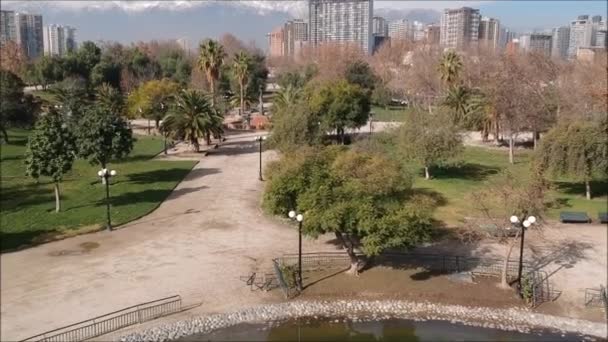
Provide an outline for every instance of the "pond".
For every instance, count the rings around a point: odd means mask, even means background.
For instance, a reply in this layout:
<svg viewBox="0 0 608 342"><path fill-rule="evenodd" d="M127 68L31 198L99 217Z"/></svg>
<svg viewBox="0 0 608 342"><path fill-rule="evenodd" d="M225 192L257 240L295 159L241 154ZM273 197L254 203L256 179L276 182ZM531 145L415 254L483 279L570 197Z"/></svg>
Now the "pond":
<svg viewBox="0 0 608 342"><path fill-rule="evenodd" d="M179 339L180 342L206 341L393 341L397 342L418 341L560 341L580 341L589 339L583 336L575 334L564 334L546 331L537 331L529 333L524 333L456 324L445 321L417 321L398 319L392 319L376 321L354 321L342 319L322 319L302 318L298 320L291 320L269 324L241 324L206 334L193 335Z"/></svg>

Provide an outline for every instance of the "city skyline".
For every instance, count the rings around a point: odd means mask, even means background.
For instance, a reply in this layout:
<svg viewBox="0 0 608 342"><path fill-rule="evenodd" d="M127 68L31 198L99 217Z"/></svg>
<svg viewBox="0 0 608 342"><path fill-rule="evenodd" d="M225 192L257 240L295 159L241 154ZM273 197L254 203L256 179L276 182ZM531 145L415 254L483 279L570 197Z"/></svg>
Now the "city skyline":
<svg viewBox="0 0 608 342"><path fill-rule="evenodd" d="M2 8L6 10L24 10L30 13L44 15L44 25L56 24L78 27L79 33L79 41L91 40L95 41L102 40L116 41L124 43L155 39L163 40L183 38L196 42L207 37L216 38L228 31L244 41L255 41L259 47L267 49L266 34L276 27L293 18L306 18L306 1L290 1L278 2L264 1L230 2L205 1L197 2L184 1L174 2L142 1L134 3L116 2L42 2L4 1ZM594 1L567 1L551 2L533 1L525 2L509 1L493 2L469 1L449 1L426 2L417 1L401 2L374 1L374 13L388 9L394 9L393 13L419 9L430 9L431 16L439 18L444 8L457 8L464 6L480 9L482 15L499 19L502 27L507 27L521 33L545 30L549 31L556 27L567 25L580 14L606 15L606 2ZM142 30L127 30L135 23ZM113 25L107 25L109 20Z"/></svg>

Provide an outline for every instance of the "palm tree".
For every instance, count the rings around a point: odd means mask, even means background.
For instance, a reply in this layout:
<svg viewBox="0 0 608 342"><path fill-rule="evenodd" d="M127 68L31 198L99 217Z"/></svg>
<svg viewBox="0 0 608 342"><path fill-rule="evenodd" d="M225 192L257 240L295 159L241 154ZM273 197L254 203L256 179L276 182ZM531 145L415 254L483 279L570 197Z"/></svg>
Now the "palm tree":
<svg viewBox="0 0 608 342"><path fill-rule="evenodd" d="M125 110L125 104L123 96L120 91L106 83L103 84L97 88L96 99L96 103L101 106L103 106L112 112L119 115L123 115Z"/></svg>
<svg viewBox="0 0 608 342"><path fill-rule="evenodd" d="M468 113L469 117L474 117L473 122L481 131L482 139L484 142L489 140L488 138L491 131L493 134L495 143L498 144L499 140L499 124L500 118L499 114L494 107L489 99L482 93L474 89L471 95L468 107Z"/></svg>
<svg viewBox="0 0 608 342"><path fill-rule="evenodd" d="M211 144L211 135L218 135L222 133L222 126L223 118L213 107L205 96L197 90L184 90L175 98L175 103L173 107L163 120L162 124L161 131L173 135L173 137L182 138L190 142L193 146L196 152L200 152L199 138L206 138L207 144Z"/></svg>
<svg viewBox="0 0 608 342"><path fill-rule="evenodd" d="M295 87L290 84L285 88L281 88L276 94L273 101L273 105L278 109L287 107L296 103L299 98L301 94L301 88Z"/></svg>
<svg viewBox="0 0 608 342"><path fill-rule="evenodd" d="M221 66L223 65L226 54L222 45L216 41L209 39L200 45L200 52L198 62L198 66L201 71L205 72L206 78L210 85L212 93L212 105L216 106L216 91L215 82L219 79Z"/></svg>
<svg viewBox="0 0 608 342"><path fill-rule="evenodd" d="M450 50L443 54L441 61L439 65L439 71L441 75L441 79L448 85L451 86L455 84L459 77L463 67L462 61L459 55L454 51Z"/></svg>
<svg viewBox="0 0 608 342"><path fill-rule="evenodd" d="M251 71L251 58L246 52L240 52L235 55L233 64L232 66L234 74L238 80L240 88L240 101L241 115L244 115L245 105L244 101L245 97L245 87L247 84L249 79L249 75Z"/></svg>
<svg viewBox="0 0 608 342"><path fill-rule="evenodd" d="M455 123L460 125L465 124L468 118L471 104L471 93L466 87L462 86L454 86L449 89L444 100L444 105L448 106L452 110L454 114L453 119Z"/></svg>

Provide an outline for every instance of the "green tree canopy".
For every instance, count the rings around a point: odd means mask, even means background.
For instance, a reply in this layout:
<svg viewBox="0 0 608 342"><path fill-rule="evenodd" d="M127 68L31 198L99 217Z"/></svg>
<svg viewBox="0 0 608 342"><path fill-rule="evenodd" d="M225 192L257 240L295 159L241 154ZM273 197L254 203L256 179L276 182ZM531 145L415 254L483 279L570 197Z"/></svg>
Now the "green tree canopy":
<svg viewBox="0 0 608 342"><path fill-rule="evenodd" d="M449 50L443 54L438 68L439 70L441 79L449 86L454 85L460 78L463 67L463 63L461 58L454 50Z"/></svg>
<svg viewBox="0 0 608 342"><path fill-rule="evenodd" d="M306 103L302 100L296 100L292 102L289 101L282 105L275 105L273 108L272 125L272 132L268 141L269 145L284 152L292 151L301 146L320 144L323 140L324 133L319 124L319 117L309 109ZM290 87L289 89L295 89Z"/></svg>
<svg viewBox="0 0 608 342"><path fill-rule="evenodd" d="M220 73L226 57L226 54L222 45L217 41L209 39L200 45L200 52L198 62L198 66L201 71L205 72L206 77L211 89L213 105L216 101L216 84L220 77Z"/></svg>
<svg viewBox="0 0 608 342"><path fill-rule="evenodd" d="M133 144L134 140L132 132L127 123L119 114L112 111L104 106L91 106L85 111L84 115L80 121L77 132L77 139L79 150L79 155L88 160L93 165L99 165L104 169L112 159L120 159L128 155L133 148Z"/></svg>
<svg viewBox="0 0 608 342"><path fill-rule="evenodd" d="M367 62L360 60L356 60L348 65L345 71L345 77L348 82L359 86L363 89L367 91L372 92L375 88L379 80L377 76L373 72L370 66Z"/></svg>
<svg viewBox="0 0 608 342"><path fill-rule="evenodd" d="M328 82L318 87L311 85L312 91L312 95L309 102L311 110L319 116L322 128L328 130L336 130L339 142L344 143L345 129L349 128L353 129L358 128L366 123L369 119L370 107L370 95L358 86L350 83L345 80L337 80L339 81Z"/></svg>
<svg viewBox="0 0 608 342"><path fill-rule="evenodd" d="M178 93L180 88L179 84L168 79L152 80L144 83L130 94L127 101L128 111L129 117L136 117L141 116L155 121L156 128L159 128L160 121L166 114L172 100Z"/></svg>
<svg viewBox="0 0 608 342"><path fill-rule="evenodd" d="M37 60L35 64L35 71L37 82L45 88L50 84L63 80L63 75L64 71L63 69L62 60L58 57L47 56L43 56Z"/></svg>
<svg viewBox="0 0 608 342"><path fill-rule="evenodd" d="M542 168L546 170L553 176L567 176L585 182L587 200L592 196L590 181L595 178L605 179L608 175L608 138L606 134L608 127L605 115L601 122L593 121L584 121L561 122L547 133L541 141L536 157Z"/></svg>
<svg viewBox="0 0 608 342"><path fill-rule="evenodd" d="M105 83L110 85L115 88L119 89L121 81L121 65L113 61L108 58L102 58L101 61L92 68L90 77L92 86L95 87L99 86Z"/></svg>
<svg viewBox="0 0 608 342"><path fill-rule="evenodd" d="M445 113L440 112L431 114L420 111L411 111L407 117L404 124L399 128L399 147L400 153L404 158L415 162L424 168L425 172L425 178L430 180L430 173L429 169L434 166L438 166L447 163L455 156L462 151L462 142L457 129L446 116Z"/></svg>
<svg viewBox="0 0 608 342"><path fill-rule="evenodd" d="M332 146L317 150L301 149L299 153L290 153L268 167L269 181L266 186L264 197L264 207L272 213L284 216L289 210L296 210L304 215L303 226L304 233L314 237L327 233L334 233L343 244L351 259L351 272L357 273L361 266L354 250L358 248L368 256L374 256L389 248L404 248L411 247L428 239L431 232L431 211L415 203L410 195L411 177L400 168L399 164L383 157Z"/></svg>
<svg viewBox="0 0 608 342"><path fill-rule="evenodd" d="M50 177L55 184L56 213L60 211L60 193L59 186L65 174L71 170L77 151L76 140L62 116L55 111L51 111L40 117L36 124L35 128L29 139L26 149L26 174L36 179L42 176Z"/></svg>
<svg viewBox="0 0 608 342"><path fill-rule="evenodd" d="M31 96L25 96L23 91L24 83L19 77L7 70L0 69L0 130L3 135L4 141L8 142L8 135L6 130L10 127L17 126L29 126L34 122L37 111Z"/></svg>

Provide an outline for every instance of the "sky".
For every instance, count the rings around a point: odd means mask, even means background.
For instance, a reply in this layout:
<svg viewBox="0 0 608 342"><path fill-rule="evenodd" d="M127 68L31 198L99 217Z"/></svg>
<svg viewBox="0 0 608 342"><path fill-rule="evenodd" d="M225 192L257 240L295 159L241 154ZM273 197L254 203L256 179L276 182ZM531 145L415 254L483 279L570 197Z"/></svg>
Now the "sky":
<svg viewBox="0 0 608 342"><path fill-rule="evenodd" d="M307 1L278 0L270 1L236 0L124 1L18 1L1 0L2 9L15 10L22 10L43 15L44 24L62 24L77 27L77 40L111 40L126 43L142 40L156 40L187 38L192 46L204 38L217 38L227 31L246 42L255 41L258 47L267 48L266 34L289 18L306 16ZM374 9L390 10L393 17L395 12L404 14L413 9L423 9L440 11L445 8L455 8L463 6L479 8L482 15L498 18L503 25L519 32L547 29L557 26L566 25L580 14L601 15L607 17L607 2L603 0L591 1L440 1L377 1L374 2Z"/></svg>

